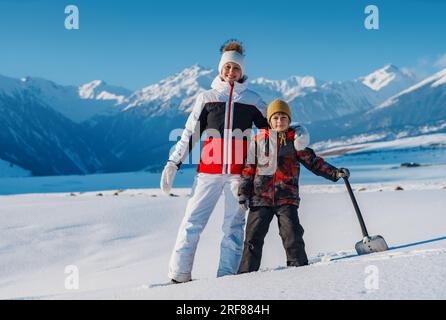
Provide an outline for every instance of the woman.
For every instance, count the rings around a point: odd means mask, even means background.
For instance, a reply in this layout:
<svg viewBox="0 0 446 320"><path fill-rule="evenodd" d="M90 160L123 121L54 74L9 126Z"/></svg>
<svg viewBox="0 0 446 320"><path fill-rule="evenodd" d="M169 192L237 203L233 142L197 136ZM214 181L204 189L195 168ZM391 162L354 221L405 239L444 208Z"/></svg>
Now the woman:
<svg viewBox="0 0 446 320"><path fill-rule="evenodd" d="M241 273L256 271L260 268L264 240L274 215L278 217L279 231L287 257L287 266L303 266L308 264L303 237L304 230L301 225L298 218L299 196L299 183L300 163L313 173L333 181L349 176L349 170L344 168L339 169L326 162L305 145L296 145L296 132L298 128L290 127L291 119L291 111L288 104L284 101L276 99L268 107L267 116L271 129L262 130L255 138L250 145L248 158L254 160L247 163L242 172L242 178L239 188L239 203L244 210L250 209L246 230L246 236L242 260L239 271Z"/></svg>
<svg viewBox="0 0 446 320"><path fill-rule="evenodd" d="M187 158L191 148L203 133L207 133L190 199L187 204L184 218L178 232L176 243L170 260L168 276L175 283L190 281L194 257L200 236L221 194L225 195L224 210L223 236L220 249L220 259L217 276L232 275L237 273L243 248L245 217L245 211L240 208L238 200L238 190L241 172L246 155L249 134L242 135L238 133L249 131L254 125L259 128L265 128L269 125L261 110L265 110L265 104L257 94L247 88L247 80L242 45L236 41L231 41L222 47L222 54L218 69L219 74L212 83L211 89L199 95L187 121L181 138L177 143L162 173L161 188L165 193L169 194L177 171L183 161Z"/></svg>

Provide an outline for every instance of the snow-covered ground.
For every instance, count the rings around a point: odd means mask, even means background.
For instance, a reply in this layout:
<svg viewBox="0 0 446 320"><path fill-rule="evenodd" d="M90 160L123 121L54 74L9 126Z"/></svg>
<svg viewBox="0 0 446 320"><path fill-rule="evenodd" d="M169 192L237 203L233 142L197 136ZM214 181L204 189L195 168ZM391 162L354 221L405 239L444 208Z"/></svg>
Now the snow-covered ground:
<svg viewBox="0 0 446 320"><path fill-rule="evenodd" d="M174 197L164 196L159 189L159 174L146 172L83 176L1 178L0 186L0 299L18 298L69 299L343 299L404 299L421 298L446 299L446 169L446 153L444 148L414 148L402 150L391 148L327 159L334 164L351 168L351 180L370 233L382 235L394 250L383 253L338 260L331 260L354 253L354 243L361 240L361 232L350 200L342 182L331 183L302 169L300 218L304 229L308 255L313 264L303 268L285 268L285 257L275 219L266 240L261 270L256 273L216 278L223 215L222 202L218 204L202 236L196 257L193 273L194 282L166 287L168 261L184 211L195 171L191 169L180 171L175 182ZM79 290L67 289L64 284L76 274L67 266L76 266L79 273ZM421 166L413 168L400 167L401 162L419 162Z"/></svg>
<svg viewBox="0 0 446 320"><path fill-rule="evenodd" d="M299 268L285 268L285 257L274 219L265 243L261 272L215 279L223 213L220 202L203 234L197 252L193 274L194 282L173 286L161 286L167 282L167 264L188 197L189 189L175 189L176 197L166 197L157 189L147 189L69 194L65 193L0 196L1 207L0 234L0 298L96 299L305 299L446 298L446 239L367 256L334 261L328 259L352 253L355 243L361 239L360 229L344 186L339 184L302 186L301 221L306 231L305 238L308 253L315 265ZM353 185L371 234L381 234L394 247L446 236L446 180L433 183L404 182L398 183ZM73 274L65 267L75 265L79 273L79 290L65 289L65 280ZM366 286L370 272L378 272L378 282L371 287ZM398 184L405 191L394 191Z"/></svg>
<svg viewBox="0 0 446 320"><path fill-rule="evenodd" d="M446 134L442 133L430 134L411 137L404 137L405 132L401 132L401 138L387 141L367 142L367 139L378 139L383 138L383 136L375 135L367 135L353 138L346 141L326 141L314 144L314 148L317 150L323 150L323 154L352 154L378 152L380 153L387 152L392 150L402 152L404 155L404 150L423 150L435 148L438 149L444 149L446 146Z"/></svg>

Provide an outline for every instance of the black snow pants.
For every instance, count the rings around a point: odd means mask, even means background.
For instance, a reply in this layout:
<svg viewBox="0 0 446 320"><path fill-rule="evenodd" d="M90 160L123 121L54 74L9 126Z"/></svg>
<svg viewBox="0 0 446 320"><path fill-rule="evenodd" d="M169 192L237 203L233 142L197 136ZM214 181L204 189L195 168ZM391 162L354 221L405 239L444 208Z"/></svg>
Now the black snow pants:
<svg viewBox="0 0 446 320"><path fill-rule="evenodd" d="M257 271L260 267L264 240L274 215L278 217L279 232L286 252L287 262L287 266L299 266L308 265L308 261L305 249L303 238L304 229L299 223L297 207L293 205L284 205L277 207L252 207L248 216L244 246L244 249L240 266L239 273L243 273Z"/></svg>

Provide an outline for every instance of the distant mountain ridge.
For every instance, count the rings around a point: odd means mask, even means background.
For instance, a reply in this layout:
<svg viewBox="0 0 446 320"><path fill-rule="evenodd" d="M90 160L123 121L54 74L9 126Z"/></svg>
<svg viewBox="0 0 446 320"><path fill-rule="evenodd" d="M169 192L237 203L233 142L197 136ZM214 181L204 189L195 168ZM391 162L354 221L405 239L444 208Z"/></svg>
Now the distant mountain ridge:
<svg viewBox="0 0 446 320"><path fill-rule="evenodd" d="M62 86L48 80L31 77L19 79L0 76L0 123L4 129L0 136L0 159L16 164L36 175L67 174L84 174L97 172L133 171L163 165L174 142L168 141L169 133L176 128L182 128L198 94L208 89L217 72L196 64L155 84L133 91L98 80L79 86ZM250 88L259 93L267 103L274 98L281 98L289 102L293 113L293 120L306 124L310 128L313 142L334 138L352 137L366 132L401 131L446 120L445 81L446 69L420 82L413 74L389 64L365 76L349 81L324 81L311 76L296 76L283 80L272 80L264 78L248 79Z"/></svg>
<svg viewBox="0 0 446 320"><path fill-rule="evenodd" d="M335 122L328 121L316 123L313 127L316 132L316 140L322 140L329 134L334 138L340 139L360 135L366 133L370 135L380 134L382 139L395 137L396 138L435 132L446 132L446 68L389 98L382 103L364 113L348 115L339 119Z"/></svg>

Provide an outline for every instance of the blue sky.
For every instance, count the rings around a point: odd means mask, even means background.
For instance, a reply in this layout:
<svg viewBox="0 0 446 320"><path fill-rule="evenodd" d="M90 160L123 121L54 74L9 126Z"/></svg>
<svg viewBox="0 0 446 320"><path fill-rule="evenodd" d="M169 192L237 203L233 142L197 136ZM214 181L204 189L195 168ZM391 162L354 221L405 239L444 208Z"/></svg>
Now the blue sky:
<svg viewBox="0 0 446 320"><path fill-rule="evenodd" d="M273 79L284 79L292 75L312 75L325 80L346 80L364 75L390 62L400 67L407 67L426 75L446 66L446 18L446 0L397 0L375 1L352 0L300 1L293 0L255 1L244 0L232 1L170 1L42 0L0 0L0 74L15 77L28 75L42 77L63 84L81 84L98 78L112 84L121 85L134 90L156 82L195 63L214 68L218 65L220 45L229 38L237 38L244 42L246 49L247 73L251 78L263 76ZM365 30L364 25L365 15L364 8L369 4L376 4L380 11L380 30ZM69 30L64 29L65 7L70 4L76 4L80 11L80 30Z"/></svg>

